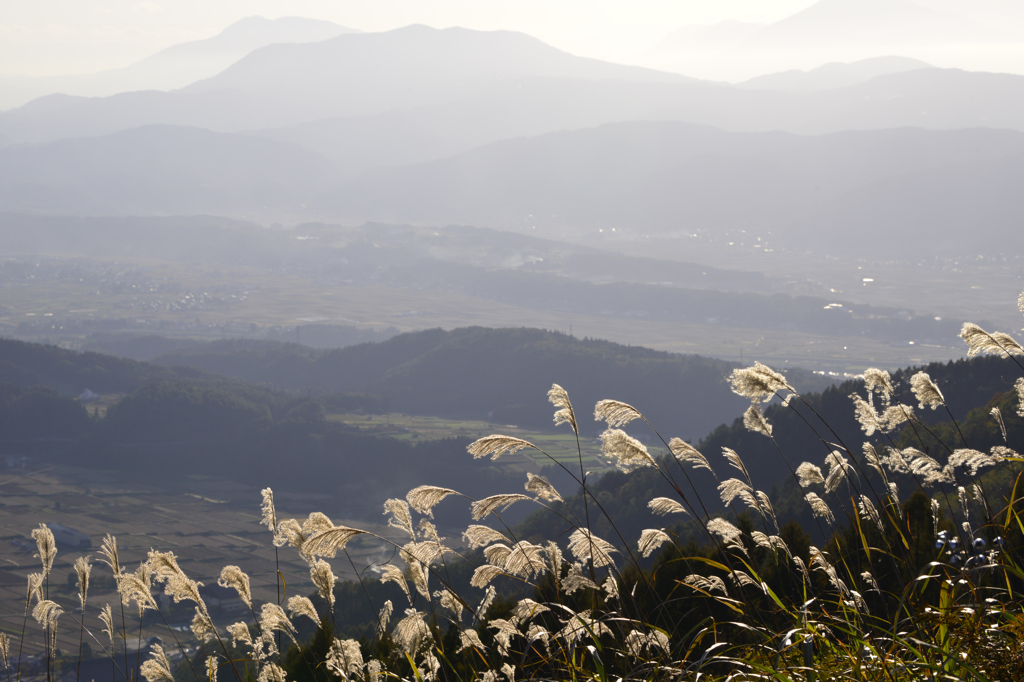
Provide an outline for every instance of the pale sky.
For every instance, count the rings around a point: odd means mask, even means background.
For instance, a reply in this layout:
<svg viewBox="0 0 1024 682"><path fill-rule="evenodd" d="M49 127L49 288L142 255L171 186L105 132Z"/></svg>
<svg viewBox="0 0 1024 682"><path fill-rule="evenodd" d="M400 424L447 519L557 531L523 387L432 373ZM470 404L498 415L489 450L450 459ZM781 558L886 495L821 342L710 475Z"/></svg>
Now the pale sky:
<svg viewBox="0 0 1024 682"><path fill-rule="evenodd" d="M366 31L382 31L418 22L439 28L457 25L481 30L508 29L522 31L573 54L625 62L650 49L667 34L687 24L709 24L728 19L769 24L813 4L813 0L567 0L287 0L0 0L0 75L52 75L87 72L125 66L170 45L189 40L210 37L240 18L258 14L266 17L299 16L323 19ZM1020 0L917 0L917 4L938 10L954 12L990 26L1010 27L1024 32L1024 2Z"/></svg>

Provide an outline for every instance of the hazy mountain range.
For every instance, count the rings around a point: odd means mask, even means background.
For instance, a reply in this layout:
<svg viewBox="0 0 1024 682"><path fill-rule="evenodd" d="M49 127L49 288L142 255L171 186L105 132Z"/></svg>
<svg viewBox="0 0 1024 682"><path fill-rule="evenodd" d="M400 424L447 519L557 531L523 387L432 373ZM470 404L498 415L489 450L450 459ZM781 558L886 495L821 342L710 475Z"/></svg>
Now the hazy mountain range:
<svg viewBox="0 0 1024 682"><path fill-rule="evenodd" d="M448 158L367 173L352 180L350 168L295 143L177 126L145 126L105 136L0 148L0 208L11 212L160 215L205 213L253 219L407 222L417 224L467 224L548 236L597 237L599 229L635 236L689 233L716 234L745 230L765 248L808 248L824 252L873 252L871 236L884 237L889 247L924 249L924 253L949 254L969 247L977 253L1002 253L1011 242L1024 201L1014 188L1024 180L1024 132L979 128L944 131L900 129L803 136L779 132L737 133L677 122L631 122L492 143ZM931 238L922 247L918 231L927 225Z"/></svg>
<svg viewBox="0 0 1024 682"><path fill-rule="evenodd" d="M358 31L329 22L297 17L286 17L270 20L257 16L239 20L211 38L176 44L126 67L82 75L43 77L0 77L0 110L20 106L33 99L55 93L88 97L99 97L139 90L168 90L183 87L195 81L213 76L254 50L271 44L315 42Z"/></svg>

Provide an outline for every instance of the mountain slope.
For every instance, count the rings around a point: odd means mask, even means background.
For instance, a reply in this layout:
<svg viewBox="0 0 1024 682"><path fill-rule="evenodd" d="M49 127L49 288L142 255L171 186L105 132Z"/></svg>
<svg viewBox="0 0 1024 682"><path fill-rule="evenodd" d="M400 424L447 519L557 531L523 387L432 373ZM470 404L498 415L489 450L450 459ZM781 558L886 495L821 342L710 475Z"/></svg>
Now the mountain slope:
<svg viewBox="0 0 1024 682"><path fill-rule="evenodd" d="M10 210L27 211L116 214L121 213L151 214L219 212L236 214L264 210L298 210L310 192L329 183L335 171L329 161L295 145L247 136L216 133L196 128L148 126L101 137L66 140L42 145L0 148L0 203Z"/></svg>
<svg viewBox="0 0 1024 682"><path fill-rule="evenodd" d="M36 98L56 93L89 97L100 97L137 90L168 90L185 86L198 80L211 77L254 50L271 44L315 42L358 31L325 21L294 17L285 17L269 20L257 15L239 20L211 38L176 44L126 67L86 75L42 77L0 77L0 110L20 106Z"/></svg>
<svg viewBox="0 0 1024 682"><path fill-rule="evenodd" d="M926 68L934 68L930 64L916 59L894 56L881 56L848 63L834 62L807 71L793 70L759 76L737 84L739 88L796 92L809 92L853 86L881 76Z"/></svg>
<svg viewBox="0 0 1024 682"><path fill-rule="evenodd" d="M802 243L808 234L802 228L789 235L793 223L811 215L819 228L815 242L824 249L850 246L841 236L859 234L854 215L877 216L894 204L903 207L884 225L907 235L930 222L923 217L937 213L927 206L940 195L950 215L934 229L954 251L971 239L952 225L953 216L963 217L975 210L994 219L985 229L1007 230L1020 203L1010 186L1024 178L1024 168L1013 155L1024 153L1024 135L1016 132L980 129L942 132L907 129L802 137L776 133L733 133L676 123L627 123L498 143L448 159L369 175L323 197L317 205L325 212L347 218L485 225L519 230L526 220L540 229L586 235L613 228L641 235L679 231L750 230L767 245ZM898 178L909 189L902 199L896 186L877 195L864 188ZM1002 159L988 184L970 179L995 159ZM860 208L844 219L843 206L859 201ZM984 248L1002 250L1005 246L994 243ZM929 242L929 253L939 245ZM829 240L841 228L848 230Z"/></svg>

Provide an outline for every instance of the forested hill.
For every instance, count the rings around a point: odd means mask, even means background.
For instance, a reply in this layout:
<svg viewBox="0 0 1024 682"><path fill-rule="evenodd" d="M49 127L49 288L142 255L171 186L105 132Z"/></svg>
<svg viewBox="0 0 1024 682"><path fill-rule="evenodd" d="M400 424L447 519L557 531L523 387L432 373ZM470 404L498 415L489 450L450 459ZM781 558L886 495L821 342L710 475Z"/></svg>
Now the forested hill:
<svg viewBox="0 0 1024 682"><path fill-rule="evenodd" d="M745 401L731 394L725 378L737 364L693 355L681 355L593 339L578 339L561 333L525 328L494 329L475 327L447 331L436 329L399 335L386 341L321 351L290 344L271 344L242 341L212 342L203 350L171 353L153 360L164 365L186 365L288 389L316 389L337 392L365 392L385 395L393 412L461 416L532 427L551 427L551 409L544 397L553 382L565 387L581 415L589 415L580 426L589 435L596 435L601 427L588 418L596 400L611 398L645 405L649 415L673 435L699 439L717 424L733 420L745 407ZM800 375L820 387L824 381L805 371Z"/></svg>
<svg viewBox="0 0 1024 682"><path fill-rule="evenodd" d="M50 345L45 345L0 338L0 381L23 387L46 386L68 395L77 395L87 389L97 393L125 393L151 382L209 380L218 379L203 370L186 367L165 367L92 352L82 353Z"/></svg>

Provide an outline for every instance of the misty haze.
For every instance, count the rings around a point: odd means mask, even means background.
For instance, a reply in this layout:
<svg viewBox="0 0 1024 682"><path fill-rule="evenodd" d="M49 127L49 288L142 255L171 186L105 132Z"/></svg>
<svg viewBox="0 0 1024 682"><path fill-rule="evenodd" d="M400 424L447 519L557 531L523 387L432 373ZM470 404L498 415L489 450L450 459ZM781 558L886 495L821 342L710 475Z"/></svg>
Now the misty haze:
<svg viewBox="0 0 1024 682"><path fill-rule="evenodd" d="M234 682L609 680L753 679L1021 679L1024 675L1024 456L1024 232L1024 8L1009 0L739 0L719 4L559 0L326 2L112 3L102 8L51 0L0 9L0 651L10 682Z"/></svg>

